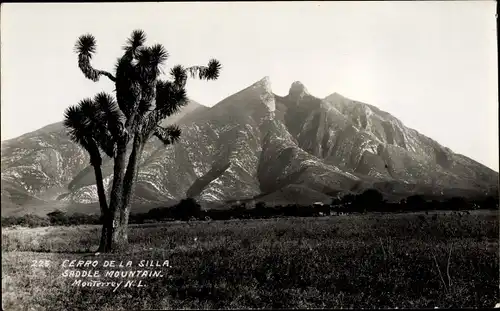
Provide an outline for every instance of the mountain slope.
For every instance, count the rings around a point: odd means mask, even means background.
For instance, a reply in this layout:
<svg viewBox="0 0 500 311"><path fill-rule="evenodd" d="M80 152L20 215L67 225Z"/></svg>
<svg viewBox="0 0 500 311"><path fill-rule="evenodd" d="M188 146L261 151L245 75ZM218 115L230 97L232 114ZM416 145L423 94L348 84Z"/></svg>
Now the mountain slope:
<svg viewBox="0 0 500 311"><path fill-rule="evenodd" d="M205 202L230 202L255 198L273 203L328 201L331 196L345 191L360 191L369 187L375 187L388 194L408 194L417 191L439 194L454 189L466 189L471 193L495 192L497 188L498 173L464 156L456 154L429 138L405 126L397 118L373 106L348 99L335 93L323 99L312 96L301 82L294 82L285 97L273 94L270 79L266 77L209 108L192 102L181 113L164 122L178 124L183 131L180 143L166 147L154 138L147 146L142 157L136 190L135 202L167 204L189 196ZM2 143L2 198L7 197L15 206L22 206L25 199L15 198L28 196L31 200L56 200L68 202L89 203L97 201L94 177L85 152L69 140L60 124L54 124L39 130ZM102 164L106 187L111 184L112 162Z"/></svg>

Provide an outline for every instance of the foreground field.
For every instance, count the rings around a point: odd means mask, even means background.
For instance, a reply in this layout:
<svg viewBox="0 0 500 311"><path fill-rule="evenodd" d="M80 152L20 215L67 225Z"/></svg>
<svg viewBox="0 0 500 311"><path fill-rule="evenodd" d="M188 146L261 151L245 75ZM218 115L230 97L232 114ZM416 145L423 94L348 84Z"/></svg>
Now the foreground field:
<svg viewBox="0 0 500 311"><path fill-rule="evenodd" d="M499 301L498 288L498 218L495 212L472 212L471 215L440 214L436 216L421 214L407 214L385 215L375 214L335 217L154 224L132 226L129 233L130 249L126 254L98 255L88 254L96 249L100 228L96 226L2 229L2 302L4 310L119 310L191 308L377 308L391 307L408 308L492 307ZM163 278L145 279L146 287L139 288L83 287L71 286L74 279L63 277L61 263L67 259L132 261L147 260L169 260L171 267L166 270ZM48 267L32 267L32 260L51 260Z"/></svg>

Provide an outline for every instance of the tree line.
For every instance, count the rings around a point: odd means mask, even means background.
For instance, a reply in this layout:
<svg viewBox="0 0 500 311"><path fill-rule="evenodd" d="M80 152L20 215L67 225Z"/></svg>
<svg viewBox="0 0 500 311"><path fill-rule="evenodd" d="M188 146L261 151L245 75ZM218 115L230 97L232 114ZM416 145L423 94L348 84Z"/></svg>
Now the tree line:
<svg viewBox="0 0 500 311"><path fill-rule="evenodd" d="M249 207L245 204L235 204L225 209L217 209L203 210L200 204L193 198L184 199L174 206L154 208L145 213L131 213L129 217L129 223L134 224L150 223L168 221L215 220L246 219L261 219L283 217L318 217L322 216L372 212L391 213L432 211L436 210L447 211L492 210L498 210L499 201L498 197L489 196L479 199L468 199L461 197L453 197L442 201L434 200L427 200L423 195L412 195L398 202L387 202L381 193L373 189L369 189L360 194L348 194L340 198L333 198L329 204L321 204L301 205L295 204L268 206L263 202L259 202L253 207ZM61 211L57 210L44 217L33 215L27 215L20 217L2 217L2 227L16 225L34 227L56 225L62 225L103 224L102 215L88 215L79 213L68 215Z"/></svg>

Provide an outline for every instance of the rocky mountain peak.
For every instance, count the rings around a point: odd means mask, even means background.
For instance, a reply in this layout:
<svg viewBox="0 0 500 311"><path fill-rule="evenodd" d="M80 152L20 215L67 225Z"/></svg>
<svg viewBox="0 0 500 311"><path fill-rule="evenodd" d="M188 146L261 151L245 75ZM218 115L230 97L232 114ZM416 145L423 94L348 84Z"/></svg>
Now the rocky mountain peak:
<svg viewBox="0 0 500 311"><path fill-rule="evenodd" d="M274 114L275 108L275 104L274 95L271 86L271 84L269 76L265 76L260 80L253 84L251 88L255 90L258 90L259 96L262 103L267 106L272 117Z"/></svg>
<svg viewBox="0 0 500 311"><path fill-rule="evenodd" d="M294 81L296 82L293 82L290 88L288 96L291 98L296 99L302 98L304 95L309 94L309 93L304 85L304 84L299 81Z"/></svg>
<svg viewBox="0 0 500 311"><path fill-rule="evenodd" d="M265 92L270 93L272 93L270 78L269 76L265 76L260 80L253 84L252 87L254 89L262 88Z"/></svg>

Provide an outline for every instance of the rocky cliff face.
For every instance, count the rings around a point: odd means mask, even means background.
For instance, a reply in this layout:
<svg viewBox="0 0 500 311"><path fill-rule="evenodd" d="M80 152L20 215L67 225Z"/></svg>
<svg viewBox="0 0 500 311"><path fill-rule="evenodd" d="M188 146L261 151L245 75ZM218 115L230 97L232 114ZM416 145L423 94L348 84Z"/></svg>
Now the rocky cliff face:
<svg viewBox="0 0 500 311"><path fill-rule="evenodd" d="M453 188L475 193L496 191L499 174L464 156L456 154L429 138L405 126L393 116L373 106L348 99L335 93L323 99L312 96L301 82L294 82L287 96L283 97L273 94L270 79L266 77L249 87L227 98L210 109L192 102L178 114L164 122L179 124L182 130L181 142L167 148L154 138L147 146L142 157L135 198L137 202L171 202L190 196L206 202L229 202L257 197L272 203L328 201L331 196L343 191L358 191L373 186L386 193L410 193L416 191L434 192L438 194ZM17 206L31 202L54 200L65 202L91 203L98 201L93 172L86 152L69 140L60 122L8 141L2 142L2 202ZM107 160L103 166L106 186L111 185L112 162Z"/></svg>

